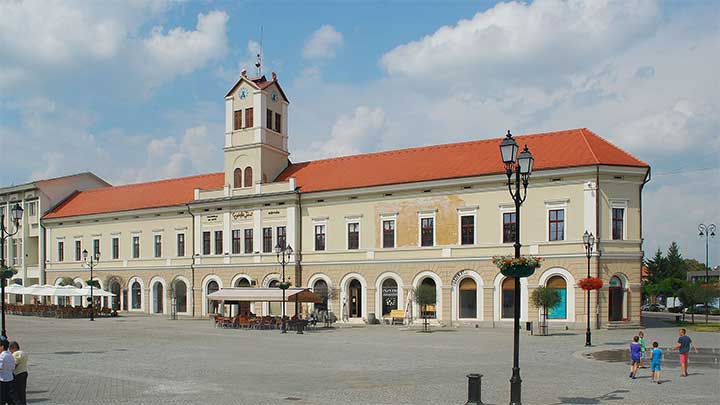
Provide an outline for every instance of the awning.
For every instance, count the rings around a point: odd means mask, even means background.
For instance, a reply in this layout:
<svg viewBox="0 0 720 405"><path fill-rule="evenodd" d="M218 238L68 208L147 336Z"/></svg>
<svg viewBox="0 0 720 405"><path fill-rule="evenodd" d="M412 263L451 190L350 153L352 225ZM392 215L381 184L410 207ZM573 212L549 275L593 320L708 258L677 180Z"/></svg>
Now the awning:
<svg viewBox="0 0 720 405"><path fill-rule="evenodd" d="M42 296L64 296L68 297L73 296L90 296L90 287L80 288L70 285L65 286L39 285L36 284L29 287L25 287L17 285L8 286L5 290L6 294L16 294ZM98 288L93 288L93 296L99 297L106 296L114 296L116 295Z"/></svg>
<svg viewBox="0 0 720 405"><path fill-rule="evenodd" d="M208 299L216 301L232 301L255 302L282 302L283 298L283 291L277 287L269 288L254 288L238 287L236 288L224 288L207 295ZM285 302L306 302L319 303L323 300L317 295L308 289L298 287L285 289Z"/></svg>
<svg viewBox="0 0 720 405"><path fill-rule="evenodd" d="M96 288L92 288L92 293L93 297L113 297L116 295L112 293L95 287ZM85 296L89 297L91 294L91 288L89 287L85 287L77 290L83 295L81 296Z"/></svg>

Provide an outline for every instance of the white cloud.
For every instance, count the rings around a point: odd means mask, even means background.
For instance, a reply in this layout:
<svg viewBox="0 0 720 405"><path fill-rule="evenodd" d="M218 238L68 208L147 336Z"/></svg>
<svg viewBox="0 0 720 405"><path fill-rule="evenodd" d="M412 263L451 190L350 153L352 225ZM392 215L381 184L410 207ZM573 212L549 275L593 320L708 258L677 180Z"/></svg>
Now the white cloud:
<svg viewBox="0 0 720 405"><path fill-rule="evenodd" d="M642 0L623 2L593 0L588 1L538 0L529 4L517 2L501 3L486 11L478 13L470 20L462 20L453 26L445 26L419 40L401 45L383 55L379 63L392 76L423 78L433 75L437 77L500 76L526 81L532 79L548 80L548 76L568 73L587 66L621 49L652 30L660 12L654 1Z"/></svg>
<svg viewBox="0 0 720 405"><path fill-rule="evenodd" d="M333 58L336 54L337 50L343 46L343 37L341 33L335 30L334 26L328 25L323 25L311 35L304 45L303 56L306 59L328 59Z"/></svg>

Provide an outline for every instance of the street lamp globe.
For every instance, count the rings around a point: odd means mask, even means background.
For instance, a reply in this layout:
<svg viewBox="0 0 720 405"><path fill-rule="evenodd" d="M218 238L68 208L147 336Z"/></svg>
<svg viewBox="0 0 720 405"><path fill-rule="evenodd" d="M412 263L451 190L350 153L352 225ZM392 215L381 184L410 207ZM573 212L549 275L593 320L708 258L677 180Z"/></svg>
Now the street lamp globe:
<svg viewBox="0 0 720 405"><path fill-rule="evenodd" d="M593 245L594 247L595 239L594 234L590 233L588 241L588 245L592 247Z"/></svg>
<svg viewBox="0 0 720 405"><path fill-rule="evenodd" d="M517 153L519 148L517 144L513 138L509 130L506 137L500 144L501 154L502 160L506 167L508 168L515 164Z"/></svg>
<svg viewBox="0 0 720 405"><path fill-rule="evenodd" d="M289 256L293 254L293 250L291 246L289 245L287 245L286 249L285 249L288 255Z"/></svg>
<svg viewBox="0 0 720 405"><path fill-rule="evenodd" d="M282 249L279 243L275 246L275 251L277 256L278 255L279 256L282 250Z"/></svg>
<svg viewBox="0 0 720 405"><path fill-rule="evenodd" d="M23 208L17 203L16 203L11 210L11 214L13 221L17 224L22 218L23 212Z"/></svg>
<svg viewBox="0 0 720 405"><path fill-rule="evenodd" d="M587 230L586 230L583 235L583 241L585 245L588 245L589 243L589 236L590 236Z"/></svg>
<svg viewBox="0 0 720 405"><path fill-rule="evenodd" d="M82 252L82 256L83 260L86 260L88 255L88 253L86 249L85 248Z"/></svg>
<svg viewBox="0 0 720 405"><path fill-rule="evenodd" d="M518 158L518 164L520 167L520 174L526 177L532 173L534 162L534 158L528 148L526 144L523 151L520 154Z"/></svg>

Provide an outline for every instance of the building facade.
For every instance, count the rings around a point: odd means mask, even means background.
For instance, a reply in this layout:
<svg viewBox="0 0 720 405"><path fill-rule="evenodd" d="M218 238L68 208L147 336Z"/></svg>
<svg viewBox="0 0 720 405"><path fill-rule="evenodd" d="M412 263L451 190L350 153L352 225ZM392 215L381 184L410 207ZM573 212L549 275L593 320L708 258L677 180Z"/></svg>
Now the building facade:
<svg viewBox="0 0 720 405"><path fill-rule="evenodd" d="M45 231L41 224L41 217L59 203L78 191L110 186L111 185L91 173L80 173L73 175L36 181L18 185L0 188L0 218L7 230L11 233L15 232L15 228L10 218L9 212L15 204L19 204L24 210L23 216L16 233L7 240L3 254L7 264L18 271L11 282L26 286L45 282Z"/></svg>
<svg viewBox="0 0 720 405"><path fill-rule="evenodd" d="M324 303L301 307L302 312L327 308L342 322L362 322L387 315L393 308L410 310L416 319L422 313L411 301L411 290L423 284L436 288L437 303L427 308L427 315L443 324L512 325L514 285L492 264L492 256L513 254L515 214L499 152L500 139L421 147L291 164L288 146L288 101L274 73L271 79L242 76L226 96L226 122L223 172L76 193L43 218L47 233L47 280L51 283L73 282L84 286L89 276L78 253L84 249L102 252L95 274L102 287L118 295L106 304L122 310L156 314L176 313L200 318L218 310L206 295L221 288L251 286L274 287L282 277L273 247L290 244L296 252L285 276L293 285L311 288L329 299ZM564 300L548 314L551 325L575 327L585 326L586 296L576 283L588 273L582 234L593 231L598 240L590 264L591 275L604 279L604 288L590 295L593 326L639 325L642 252L642 187L649 179L649 166L584 128L516 137L519 146L528 145L536 160L521 215L521 253L543 257L542 267L521 283L522 320L538 320L541 312L528 303L529 294L540 285L556 288ZM251 303L252 313L280 314L279 304Z"/></svg>

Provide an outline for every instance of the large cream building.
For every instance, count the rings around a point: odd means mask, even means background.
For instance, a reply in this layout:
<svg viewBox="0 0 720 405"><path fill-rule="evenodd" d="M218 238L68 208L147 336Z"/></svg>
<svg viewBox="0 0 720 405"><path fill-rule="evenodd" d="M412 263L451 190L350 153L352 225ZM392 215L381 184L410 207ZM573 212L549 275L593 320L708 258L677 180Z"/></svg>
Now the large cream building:
<svg viewBox="0 0 720 405"><path fill-rule="evenodd" d="M490 261L494 255L513 253L514 206L508 192L497 139L414 148L291 164L288 146L288 100L274 73L271 79L242 77L225 97L224 172L77 192L45 216L48 283L71 280L82 286L90 276L81 263L80 251L101 251L101 259L95 273L102 287L119 295L111 304L122 311L167 314L173 304L178 313L202 318L217 308L205 296L220 288L244 286L273 287L281 277L273 246L289 243L296 252L286 274L293 284L331 293L327 306L343 322L365 322L373 317L380 318L394 308L411 309L416 318L421 312L409 302L411 289L424 283L436 287L437 301L428 314L442 324L511 325L513 286ZM598 236L590 270L606 283L591 299L592 324L599 327L639 324L640 309L640 276L642 257L642 188L649 178L649 166L584 128L571 130L515 137L522 148L526 143L535 157L535 166L522 210L521 233L522 253L544 257L543 266L521 284L522 320L537 320L541 311L528 304L528 296L537 286L548 285L560 291L564 301L550 312L550 322L558 326L583 327L586 320L586 296L575 284L586 275L587 261L581 237L586 230ZM253 303L249 309L256 313L280 313L276 304Z"/></svg>

